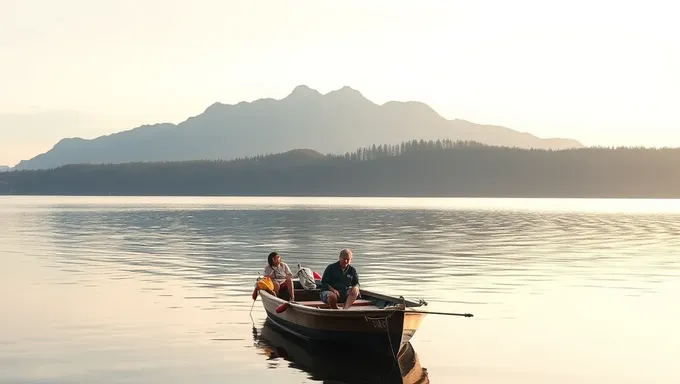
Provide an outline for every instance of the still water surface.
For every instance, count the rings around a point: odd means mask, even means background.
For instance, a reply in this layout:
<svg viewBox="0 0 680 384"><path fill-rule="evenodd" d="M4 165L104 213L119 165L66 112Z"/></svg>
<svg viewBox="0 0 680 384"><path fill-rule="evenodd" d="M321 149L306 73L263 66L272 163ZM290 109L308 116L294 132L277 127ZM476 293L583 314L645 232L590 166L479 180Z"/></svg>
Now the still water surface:
<svg viewBox="0 0 680 384"><path fill-rule="evenodd" d="M0 197L0 383L253 383L382 382L395 376L391 366L372 361L370 356L310 348L267 327L259 299L251 311L253 279L263 270L267 253L277 249L295 272L298 262L321 272L343 247L351 247L363 286L415 299L425 298L431 310L475 313L475 318L428 316L412 341L418 371L434 383L680 383L680 202L669 200L456 199L206 198L34 197Z"/></svg>

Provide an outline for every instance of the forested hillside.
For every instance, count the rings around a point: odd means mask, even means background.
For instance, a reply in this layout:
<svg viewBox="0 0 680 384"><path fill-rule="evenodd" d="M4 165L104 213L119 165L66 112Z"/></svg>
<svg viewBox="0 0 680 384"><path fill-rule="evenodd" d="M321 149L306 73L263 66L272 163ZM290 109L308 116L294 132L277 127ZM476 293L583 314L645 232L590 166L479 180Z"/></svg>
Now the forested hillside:
<svg viewBox="0 0 680 384"><path fill-rule="evenodd" d="M398 196L533 197L680 197L680 149L614 148L587 148L560 150L533 150L489 146L474 142L442 140L434 141L413 140L396 145L380 144L341 155L324 155L312 150L296 150L278 154L263 155L227 161L205 161L138 163L99 165L69 165L50 170L14 171L0 174L0 194L108 195L221 195Z"/></svg>

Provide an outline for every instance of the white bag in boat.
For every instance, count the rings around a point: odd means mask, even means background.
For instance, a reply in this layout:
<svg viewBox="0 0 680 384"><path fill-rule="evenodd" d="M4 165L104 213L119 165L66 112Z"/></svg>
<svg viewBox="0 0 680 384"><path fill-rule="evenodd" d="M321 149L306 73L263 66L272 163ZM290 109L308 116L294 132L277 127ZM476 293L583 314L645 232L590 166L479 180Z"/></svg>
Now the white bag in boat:
<svg viewBox="0 0 680 384"><path fill-rule="evenodd" d="M298 263L298 268L297 275L301 284L305 290L311 290L316 289L316 283L311 269L306 267L301 267L301 263Z"/></svg>

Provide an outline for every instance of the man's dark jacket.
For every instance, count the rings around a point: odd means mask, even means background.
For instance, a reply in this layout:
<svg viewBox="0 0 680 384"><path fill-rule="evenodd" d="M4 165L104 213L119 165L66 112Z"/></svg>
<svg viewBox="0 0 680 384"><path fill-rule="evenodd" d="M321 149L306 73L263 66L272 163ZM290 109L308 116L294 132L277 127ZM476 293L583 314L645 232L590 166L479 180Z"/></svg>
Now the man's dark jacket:
<svg viewBox="0 0 680 384"><path fill-rule="evenodd" d="M322 276L321 285L321 291L329 291L331 286L336 289L338 293L343 294L351 287L359 284L359 278L356 269L351 264L343 271L340 265L339 261L327 266Z"/></svg>

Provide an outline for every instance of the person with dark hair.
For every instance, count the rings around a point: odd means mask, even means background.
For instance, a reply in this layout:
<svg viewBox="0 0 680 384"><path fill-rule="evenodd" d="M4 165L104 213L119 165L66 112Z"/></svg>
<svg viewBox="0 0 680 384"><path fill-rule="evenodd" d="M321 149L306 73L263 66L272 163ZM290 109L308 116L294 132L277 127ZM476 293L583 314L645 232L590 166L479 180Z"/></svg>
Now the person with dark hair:
<svg viewBox="0 0 680 384"><path fill-rule="evenodd" d="M342 249L339 255L338 261L327 266L322 276L320 297L323 302L328 304L333 309L338 309L337 303L344 303L343 309L348 310L360 295L359 280L357 270L351 265L352 255L351 249Z"/></svg>
<svg viewBox="0 0 680 384"><path fill-rule="evenodd" d="M290 297L290 301L294 301L295 299L294 287L292 279L293 275L288 265L281 260L281 256L276 252L271 252L268 256L268 264L264 270L264 275L270 277L274 285L275 294L278 296L281 288L287 288Z"/></svg>

